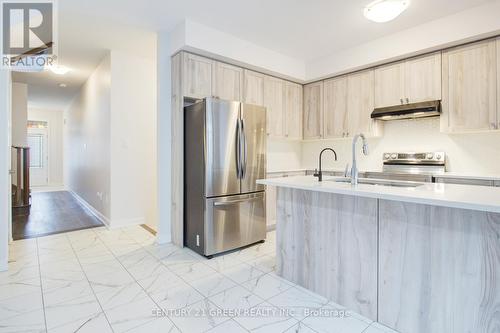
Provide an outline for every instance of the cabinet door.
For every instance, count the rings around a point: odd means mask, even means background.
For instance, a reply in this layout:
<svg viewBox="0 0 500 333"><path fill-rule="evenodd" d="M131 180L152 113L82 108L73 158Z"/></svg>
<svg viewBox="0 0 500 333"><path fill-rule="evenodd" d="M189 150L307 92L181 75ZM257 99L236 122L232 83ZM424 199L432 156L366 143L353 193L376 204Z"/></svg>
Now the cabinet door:
<svg viewBox="0 0 500 333"><path fill-rule="evenodd" d="M214 67L215 67L213 78L214 95L224 100L237 101L242 101L243 69L238 67L219 62L216 62Z"/></svg>
<svg viewBox="0 0 500 333"><path fill-rule="evenodd" d="M399 62L397 63L375 68L375 107L384 107L398 105L404 102L404 62Z"/></svg>
<svg viewBox="0 0 500 333"><path fill-rule="evenodd" d="M322 129L323 117L323 82L319 82L310 84L304 86L304 139L317 139L323 137Z"/></svg>
<svg viewBox="0 0 500 333"><path fill-rule="evenodd" d="M447 121L448 131L455 132L497 129L497 98L496 41L489 40L445 51L443 55L443 122Z"/></svg>
<svg viewBox="0 0 500 333"><path fill-rule="evenodd" d="M286 129L285 136L290 139L302 139L303 135L303 111L303 90L302 85L290 82L285 82L285 111Z"/></svg>
<svg viewBox="0 0 500 333"><path fill-rule="evenodd" d="M348 131L347 124L347 77L346 76L324 81L324 134L326 138L345 137Z"/></svg>
<svg viewBox="0 0 500 333"><path fill-rule="evenodd" d="M347 86L348 96L347 100L348 120L348 136L353 136L359 133L363 133L366 135L373 135L374 126L372 124L371 114L374 108L374 91L373 87L374 83L374 74L373 70L369 70L353 74L347 76Z"/></svg>
<svg viewBox="0 0 500 333"><path fill-rule="evenodd" d="M183 87L183 95L188 97L199 98L204 98L212 95L212 79L213 61L209 59L188 53L183 53L183 71L182 75Z"/></svg>
<svg viewBox="0 0 500 333"><path fill-rule="evenodd" d="M244 70L244 88L243 99L244 103L256 105L260 105L260 106L264 105L264 76L263 74L247 70Z"/></svg>
<svg viewBox="0 0 500 333"><path fill-rule="evenodd" d="M411 103L441 99L441 53L437 53L412 59L405 62L405 82L404 80L405 93L404 97Z"/></svg>
<svg viewBox="0 0 500 333"><path fill-rule="evenodd" d="M284 128L285 121L284 120L284 81L270 76L265 76L264 81L264 105L267 109L267 135L273 137L284 137L285 133Z"/></svg>

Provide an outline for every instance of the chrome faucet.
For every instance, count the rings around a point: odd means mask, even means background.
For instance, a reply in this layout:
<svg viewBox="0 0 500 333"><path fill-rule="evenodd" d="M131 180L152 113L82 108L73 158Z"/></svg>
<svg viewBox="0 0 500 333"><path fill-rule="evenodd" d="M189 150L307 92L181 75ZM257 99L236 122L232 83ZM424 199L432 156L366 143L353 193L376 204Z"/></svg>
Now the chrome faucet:
<svg viewBox="0 0 500 333"><path fill-rule="evenodd" d="M364 155L368 155L368 146L367 141L364 135L364 134L361 133L354 136L352 144L352 157L351 178L351 184L353 185L357 185L358 183L358 172L356 156L356 144L359 138L363 139L363 144L362 151Z"/></svg>
<svg viewBox="0 0 500 333"><path fill-rule="evenodd" d="M335 157L335 161L337 161L337 153L331 148L325 148L320 152L319 159L319 172L316 168L314 175L313 176L318 178L318 181L322 182L322 154L326 151L332 151Z"/></svg>

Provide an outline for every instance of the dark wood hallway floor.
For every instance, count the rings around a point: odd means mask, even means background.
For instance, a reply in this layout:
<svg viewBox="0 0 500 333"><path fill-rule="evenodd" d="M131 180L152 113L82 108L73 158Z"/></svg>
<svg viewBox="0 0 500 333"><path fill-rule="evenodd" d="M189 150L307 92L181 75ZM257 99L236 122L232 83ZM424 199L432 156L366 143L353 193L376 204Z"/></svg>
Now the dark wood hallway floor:
<svg viewBox="0 0 500 333"><path fill-rule="evenodd" d="M99 220L86 209L67 191L59 191L57 192L52 192L32 193L32 201L31 214L28 216L19 216L13 217L13 226L12 231L14 240L29 238L58 233L83 229L101 226L104 226Z"/></svg>

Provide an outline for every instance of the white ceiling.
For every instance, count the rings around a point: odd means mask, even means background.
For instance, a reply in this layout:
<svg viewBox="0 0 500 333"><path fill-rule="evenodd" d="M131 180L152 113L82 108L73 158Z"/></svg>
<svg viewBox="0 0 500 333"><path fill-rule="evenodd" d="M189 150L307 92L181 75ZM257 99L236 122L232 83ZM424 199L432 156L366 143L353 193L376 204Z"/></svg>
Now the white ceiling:
<svg viewBox="0 0 500 333"><path fill-rule="evenodd" d="M256 0L246 1L224 0L144 0L140 1L124 0L59 0L60 59L62 64L72 68L72 72L64 77L56 76L50 73L36 74L16 74L15 80L27 82L38 87L30 89L30 101L37 104L58 100L60 107L64 107L109 49L119 48L133 50L150 48L154 42L154 31L170 30L186 18L305 62L345 49L488 2L484 0L413 0L408 10L392 22L380 24L367 21L362 14L363 7L373 0ZM64 89L57 87L60 82L68 83L68 88Z"/></svg>

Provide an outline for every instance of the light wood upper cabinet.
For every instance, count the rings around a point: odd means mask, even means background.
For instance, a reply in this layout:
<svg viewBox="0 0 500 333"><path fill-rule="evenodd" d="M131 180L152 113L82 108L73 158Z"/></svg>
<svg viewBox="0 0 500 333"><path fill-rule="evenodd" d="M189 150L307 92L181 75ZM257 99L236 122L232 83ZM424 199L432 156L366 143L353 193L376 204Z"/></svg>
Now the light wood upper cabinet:
<svg viewBox="0 0 500 333"><path fill-rule="evenodd" d="M379 67L375 69L375 107L385 107L403 104L404 100L404 62L399 62L394 64Z"/></svg>
<svg viewBox="0 0 500 333"><path fill-rule="evenodd" d="M212 96L212 79L213 61L209 59L188 53L183 53L183 60L182 83L184 96L195 98L203 98Z"/></svg>
<svg viewBox="0 0 500 333"><path fill-rule="evenodd" d="M323 82L316 82L304 86L304 132L304 139L317 139L323 137Z"/></svg>
<svg viewBox="0 0 500 333"><path fill-rule="evenodd" d="M366 135L378 135L375 122L370 117L374 107L374 70L368 70L361 72L355 73L347 76L347 99L348 121L348 136L353 136L359 133L363 133Z"/></svg>
<svg viewBox="0 0 500 333"><path fill-rule="evenodd" d="M213 83L213 94L221 99L225 100L240 101L242 100L243 82L243 69L238 67L223 63L219 62L215 62L214 68Z"/></svg>
<svg viewBox="0 0 500 333"><path fill-rule="evenodd" d="M285 82L285 110L284 114L286 125L285 133L285 137L289 139L303 139L303 90L302 85L290 82Z"/></svg>
<svg viewBox="0 0 500 333"><path fill-rule="evenodd" d="M284 108L284 91L285 83L283 80L268 76L264 76L264 105L267 109L267 135L273 137L284 137L285 133Z"/></svg>
<svg viewBox="0 0 500 333"><path fill-rule="evenodd" d="M408 98L409 102L412 103L434 100L441 100L441 52L411 59L405 62L405 98Z"/></svg>
<svg viewBox="0 0 500 333"><path fill-rule="evenodd" d="M255 72L248 70L244 70L244 86L243 99L244 103L256 105L264 105L264 79L265 75Z"/></svg>
<svg viewBox="0 0 500 333"><path fill-rule="evenodd" d="M379 67L375 69L375 107L383 107L441 99L441 53L435 53L426 55Z"/></svg>
<svg viewBox="0 0 500 333"><path fill-rule="evenodd" d="M443 66L442 70L443 86L443 115L441 119L442 130L450 132L473 131L489 130L498 128L497 106L497 68L496 40L489 40L448 50L443 53Z"/></svg>
<svg viewBox="0 0 500 333"><path fill-rule="evenodd" d="M348 131L347 108L347 76L336 78L324 81L324 101L323 105L324 113L324 134L325 138L330 138L345 137Z"/></svg>

